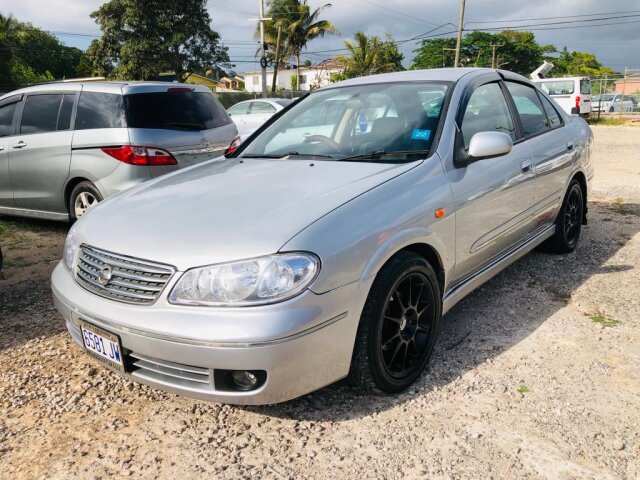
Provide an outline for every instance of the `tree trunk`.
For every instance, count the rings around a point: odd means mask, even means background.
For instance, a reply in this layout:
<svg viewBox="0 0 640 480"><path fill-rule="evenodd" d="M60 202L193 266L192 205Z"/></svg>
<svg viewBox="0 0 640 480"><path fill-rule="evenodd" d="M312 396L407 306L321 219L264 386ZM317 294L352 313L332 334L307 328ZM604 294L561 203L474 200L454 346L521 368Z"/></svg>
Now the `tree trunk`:
<svg viewBox="0 0 640 480"><path fill-rule="evenodd" d="M297 90L301 92L301 74L300 76L301 68L300 61L301 53L299 50L297 53Z"/></svg>
<svg viewBox="0 0 640 480"><path fill-rule="evenodd" d="M272 84L272 93L276 93L277 85L277 78L280 60L280 47L282 27L280 25L278 28L278 33L277 37L275 57L273 77Z"/></svg>

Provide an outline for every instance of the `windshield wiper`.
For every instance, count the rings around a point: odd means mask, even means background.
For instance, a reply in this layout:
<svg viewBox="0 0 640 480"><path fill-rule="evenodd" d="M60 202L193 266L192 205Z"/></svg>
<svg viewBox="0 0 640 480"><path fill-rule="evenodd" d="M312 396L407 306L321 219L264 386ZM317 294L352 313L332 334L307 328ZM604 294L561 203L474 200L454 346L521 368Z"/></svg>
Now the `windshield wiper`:
<svg viewBox="0 0 640 480"><path fill-rule="evenodd" d="M331 159L335 158L329 155L311 154L301 154L297 152L290 152L283 155L276 155L254 154L246 154L239 158L249 158L280 159L288 159L292 157L317 158L322 158Z"/></svg>
<svg viewBox="0 0 640 480"><path fill-rule="evenodd" d="M358 155L337 159L339 161L367 161L395 155L423 155L425 156L429 154L429 150L416 150L396 151L392 151L388 152L384 150L369 152L364 154Z"/></svg>

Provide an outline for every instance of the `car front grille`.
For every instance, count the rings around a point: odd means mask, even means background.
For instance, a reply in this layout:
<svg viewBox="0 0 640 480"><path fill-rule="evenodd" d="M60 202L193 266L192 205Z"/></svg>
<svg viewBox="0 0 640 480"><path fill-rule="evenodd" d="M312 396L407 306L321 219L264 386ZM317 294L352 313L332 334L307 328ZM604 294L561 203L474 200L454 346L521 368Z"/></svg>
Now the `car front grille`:
<svg viewBox="0 0 640 480"><path fill-rule="evenodd" d="M82 244L79 252L75 276L77 283L87 290L99 296L126 303L137 304L150 304L154 303L176 270L170 266L124 256L105 251Z"/></svg>
<svg viewBox="0 0 640 480"><path fill-rule="evenodd" d="M210 392L213 388L211 370L206 368L190 366L152 358L134 352L127 354L129 372L135 377L140 377L167 385L182 388L187 388L195 391Z"/></svg>

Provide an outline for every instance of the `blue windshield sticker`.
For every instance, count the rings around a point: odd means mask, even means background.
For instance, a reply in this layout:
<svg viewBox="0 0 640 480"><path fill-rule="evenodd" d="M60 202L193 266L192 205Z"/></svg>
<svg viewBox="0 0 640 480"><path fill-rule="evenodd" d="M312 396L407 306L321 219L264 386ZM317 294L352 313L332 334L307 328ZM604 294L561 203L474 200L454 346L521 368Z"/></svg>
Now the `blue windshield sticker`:
<svg viewBox="0 0 640 480"><path fill-rule="evenodd" d="M366 132L368 128L368 124L365 111L361 109L359 116L359 130L362 134Z"/></svg>
<svg viewBox="0 0 640 480"><path fill-rule="evenodd" d="M431 134L431 130L414 129L411 138L413 140L417 140L428 141L430 138Z"/></svg>

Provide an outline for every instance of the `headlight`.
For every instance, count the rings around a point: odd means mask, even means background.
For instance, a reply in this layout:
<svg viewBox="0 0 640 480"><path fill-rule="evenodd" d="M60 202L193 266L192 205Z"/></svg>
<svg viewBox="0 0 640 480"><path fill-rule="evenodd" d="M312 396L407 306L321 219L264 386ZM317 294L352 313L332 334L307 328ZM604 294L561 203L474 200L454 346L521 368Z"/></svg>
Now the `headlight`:
<svg viewBox="0 0 640 480"><path fill-rule="evenodd" d="M236 262L197 268L187 271L180 279L170 294L169 301L175 304L207 306L247 306L268 304L286 300L300 294L314 279L319 269L319 259L310 253L285 253Z"/></svg>
<svg viewBox="0 0 640 480"><path fill-rule="evenodd" d="M63 255L63 259L66 266L71 270L73 270L74 265L79 246L80 245L78 240L75 226L73 226L68 233L67 237L65 241Z"/></svg>

